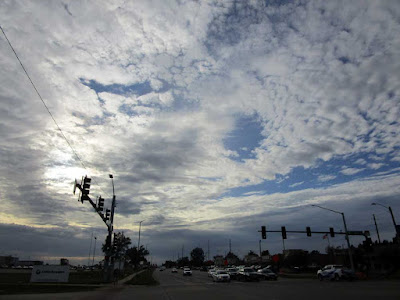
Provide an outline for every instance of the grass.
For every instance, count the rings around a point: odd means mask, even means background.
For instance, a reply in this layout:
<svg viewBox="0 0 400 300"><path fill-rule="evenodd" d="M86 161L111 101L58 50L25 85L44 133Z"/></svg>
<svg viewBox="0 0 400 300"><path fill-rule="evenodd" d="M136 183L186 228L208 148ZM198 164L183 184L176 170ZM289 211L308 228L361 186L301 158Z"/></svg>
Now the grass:
<svg viewBox="0 0 400 300"><path fill-rule="evenodd" d="M160 283L154 279L152 275L154 271L154 269L149 269L137 275L130 280L131 281L126 282L126 284L133 285L157 285Z"/></svg>
<svg viewBox="0 0 400 300"><path fill-rule="evenodd" d="M103 283L103 272L100 270L95 270L93 271L86 271L70 272L68 284L98 284ZM25 272L23 273L0 273L0 284L21 284L30 282L31 274L30 272Z"/></svg>
<svg viewBox="0 0 400 300"><path fill-rule="evenodd" d="M57 293L78 292L91 291L96 289L99 287L91 286L72 286L55 284L53 285L46 285L24 284L21 285L17 284L0 284L0 295L21 294L25 294L48 293Z"/></svg>

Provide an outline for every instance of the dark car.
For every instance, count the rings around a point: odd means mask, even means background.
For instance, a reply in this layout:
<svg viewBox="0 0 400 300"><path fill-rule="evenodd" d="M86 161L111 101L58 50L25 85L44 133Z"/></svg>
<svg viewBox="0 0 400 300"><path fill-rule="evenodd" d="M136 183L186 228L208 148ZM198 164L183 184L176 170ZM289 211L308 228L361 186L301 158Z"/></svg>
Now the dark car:
<svg viewBox="0 0 400 300"><path fill-rule="evenodd" d="M277 274L276 274L269 269L265 268L257 271L261 279L268 280L277 280L278 277Z"/></svg>

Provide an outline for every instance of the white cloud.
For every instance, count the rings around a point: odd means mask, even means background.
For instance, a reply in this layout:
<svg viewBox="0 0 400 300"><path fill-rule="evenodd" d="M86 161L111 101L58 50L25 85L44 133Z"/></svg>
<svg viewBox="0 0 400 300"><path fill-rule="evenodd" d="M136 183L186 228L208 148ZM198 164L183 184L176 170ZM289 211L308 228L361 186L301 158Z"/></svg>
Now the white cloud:
<svg viewBox="0 0 400 300"><path fill-rule="evenodd" d="M231 12L231 3L140 1L134 3L100 2L84 3L73 1L64 6L61 2L2 2L0 15L7 34L57 121L87 167L85 171L57 131L54 124L29 84L7 44L0 42L0 94L2 101L0 112L0 171L0 189L8 222L23 220L26 224L39 225L44 219L50 224L64 224L66 220L87 226L99 225L84 206L76 207L76 201L69 201L72 179L89 173L95 180L93 195L111 190L106 174L114 173L119 199L124 210L118 211L118 227L130 229L133 225L127 216L138 215L157 221L162 210L167 226L189 227L196 222L204 221L202 228L217 227L227 214L242 219L272 207L290 207L333 200L343 194L348 201L354 201L354 189L368 190L366 182L379 186L374 195L385 195L390 187L381 179L354 182L321 190L309 190L265 196L251 190L250 186L279 178L277 184L289 178L294 167L313 168L334 158L366 155L354 163L378 170L386 154L392 155L400 145L400 129L395 122L399 119L400 27L397 20L400 13L393 3L355 3L309 2L303 5L289 4L265 8L257 3L237 2L237 14ZM254 152L254 158L238 162L240 151L254 147L239 144L238 149L226 149L223 140L235 129L236 119L243 116L256 116L262 127L262 140ZM247 197L219 197L232 189L248 186ZM347 168L340 171L343 175L354 175L364 170L346 161ZM129 88L149 83L152 91L142 94ZM321 182L328 182L336 178L325 171L316 178ZM88 86L96 82L98 94ZM14 199L27 199L19 203Z"/></svg>
<svg viewBox="0 0 400 300"><path fill-rule="evenodd" d="M340 171L340 173L341 173L345 175L354 175L366 169L362 168L361 169L355 168L345 168Z"/></svg>
<svg viewBox="0 0 400 300"><path fill-rule="evenodd" d="M317 180L321 182L324 182L332 180L336 178L338 176L332 175L320 175Z"/></svg>

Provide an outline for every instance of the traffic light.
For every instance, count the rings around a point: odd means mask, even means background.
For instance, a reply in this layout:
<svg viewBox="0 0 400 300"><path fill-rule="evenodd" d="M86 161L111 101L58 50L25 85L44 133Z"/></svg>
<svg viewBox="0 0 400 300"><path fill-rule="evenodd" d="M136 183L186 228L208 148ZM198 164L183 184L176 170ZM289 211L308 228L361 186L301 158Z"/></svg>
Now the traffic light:
<svg viewBox="0 0 400 300"><path fill-rule="evenodd" d="M287 239L286 229L283 225L281 228L282 233L282 237L283 239Z"/></svg>
<svg viewBox="0 0 400 300"><path fill-rule="evenodd" d="M103 199L100 195L98 199L97 211L103 211L104 209L104 197Z"/></svg>
<svg viewBox="0 0 400 300"><path fill-rule="evenodd" d="M310 227L306 227L307 236L310 237L311 237L312 233L311 235L311 228Z"/></svg>
<svg viewBox="0 0 400 300"><path fill-rule="evenodd" d="M110 219L110 214L111 210L110 209L106 209L105 215L105 219L108 220Z"/></svg>
<svg viewBox="0 0 400 300"><path fill-rule="evenodd" d="M89 195L88 197L90 190L91 178L88 178L86 175L83 180L82 189L81 201L83 204L83 201L88 200L89 200Z"/></svg>
<svg viewBox="0 0 400 300"><path fill-rule="evenodd" d="M334 228L329 228L330 230L330 236L333 237L335 236Z"/></svg>
<svg viewBox="0 0 400 300"><path fill-rule="evenodd" d="M262 239L266 239L267 235L266 234L266 226L262 226L261 229L262 235Z"/></svg>

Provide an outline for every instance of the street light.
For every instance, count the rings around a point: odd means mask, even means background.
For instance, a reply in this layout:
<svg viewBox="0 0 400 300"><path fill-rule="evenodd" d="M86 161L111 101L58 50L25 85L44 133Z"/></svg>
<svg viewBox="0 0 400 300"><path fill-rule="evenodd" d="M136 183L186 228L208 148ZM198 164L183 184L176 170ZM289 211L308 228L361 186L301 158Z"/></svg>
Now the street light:
<svg viewBox="0 0 400 300"><path fill-rule="evenodd" d="M143 220L138 223L140 223L139 230L138 246L138 248L137 248L139 252L140 242L140 237L141 229L141 225L144 220Z"/></svg>
<svg viewBox="0 0 400 300"><path fill-rule="evenodd" d="M343 221L344 225L346 239L348 246L348 251L350 260L351 268L354 272L354 266L352 254L349 238L346 222L345 217L343 212L341 212L330 209L317 205L312 205L310 206L316 207L333 212L339 214L343 215L342 216Z"/></svg>
<svg viewBox="0 0 400 300"><path fill-rule="evenodd" d="M375 203L370 204L373 205L378 205L383 207L389 210L389 211L391 215L394 226L395 227L396 237L400 236L399 235L397 227L393 213L392 208L390 206L388 207L382 204L374 202Z"/></svg>

